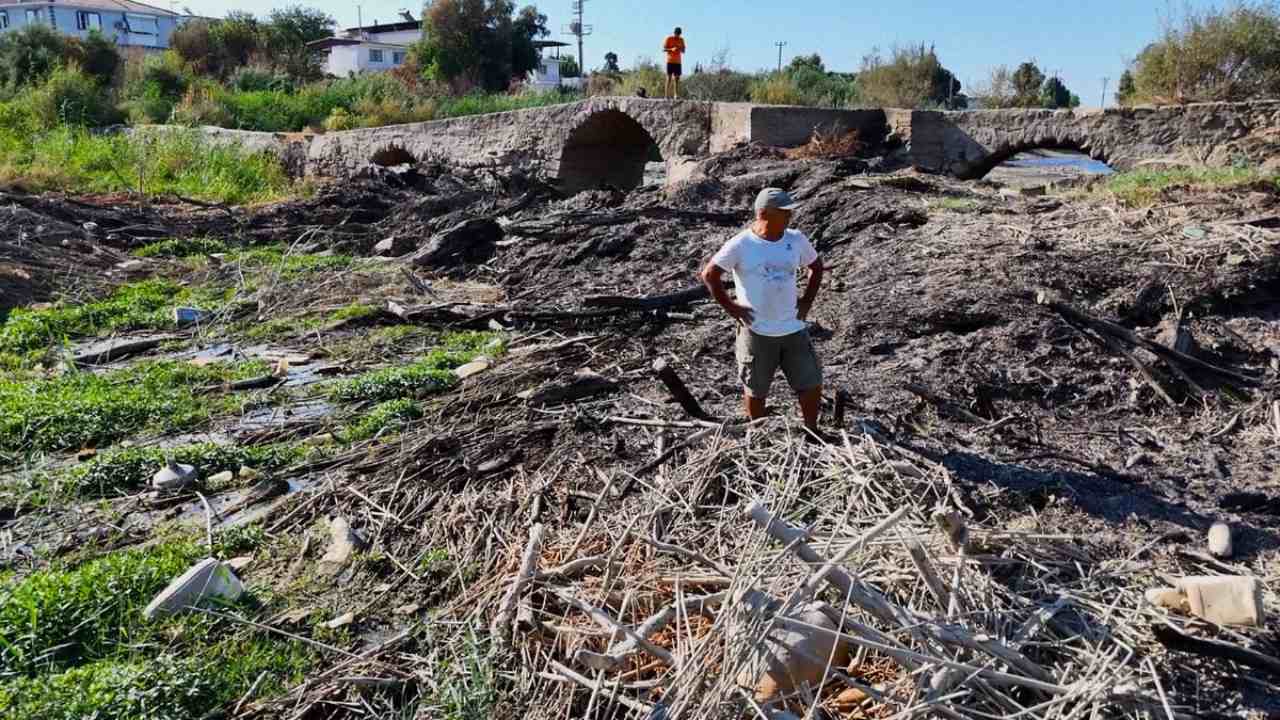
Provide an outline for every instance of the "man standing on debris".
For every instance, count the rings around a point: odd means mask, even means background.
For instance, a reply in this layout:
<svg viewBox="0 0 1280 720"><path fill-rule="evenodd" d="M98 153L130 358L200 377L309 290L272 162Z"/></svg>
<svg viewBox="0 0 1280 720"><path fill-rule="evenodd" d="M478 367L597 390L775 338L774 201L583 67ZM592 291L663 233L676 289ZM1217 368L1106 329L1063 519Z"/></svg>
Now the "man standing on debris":
<svg viewBox="0 0 1280 720"><path fill-rule="evenodd" d="M805 426L816 434L823 374L809 334L806 319L819 290L823 273L822 261L804 233L787 228L796 205L784 190L768 187L759 193L754 203L755 219L751 226L725 243L703 271L702 278L717 303L736 321L736 357L743 386L746 412L752 421L766 415L766 400L775 373L780 366L789 384L798 395ZM728 296L721 277L726 270L734 275L736 301ZM797 274L800 268L807 268L807 282L803 295L797 298Z"/></svg>
<svg viewBox="0 0 1280 720"><path fill-rule="evenodd" d="M667 73L666 92L666 98L679 99L680 80L682 73L682 57L686 50L686 46L682 36L682 31L681 27L675 27L672 35L665 39L663 49L666 54L667 62L666 69Z"/></svg>

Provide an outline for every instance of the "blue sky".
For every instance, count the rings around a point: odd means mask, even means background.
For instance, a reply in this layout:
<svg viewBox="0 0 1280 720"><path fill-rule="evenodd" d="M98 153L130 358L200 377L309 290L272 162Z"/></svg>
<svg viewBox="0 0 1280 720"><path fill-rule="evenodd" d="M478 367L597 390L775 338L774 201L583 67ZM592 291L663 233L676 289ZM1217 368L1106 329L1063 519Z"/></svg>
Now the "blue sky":
<svg viewBox="0 0 1280 720"><path fill-rule="evenodd" d="M962 3L953 0L785 0L781 2L743 2L739 0L586 0L586 23L594 26L595 34L586 39L587 67L599 67L607 50L617 52L625 68L643 55L658 61L662 39L676 24L683 27L689 48L686 65L708 61L717 50L728 47L732 64L751 71L777 65L777 41L785 41L784 61L792 55L818 52L831 70L856 70L864 54L877 46L884 50L896 44L932 42L944 64L953 70L967 89L984 81L991 67L1001 64L1013 66L1033 57L1049 75L1059 69L1067 85L1092 107L1101 100L1102 77L1109 77L1108 103L1126 62L1160 33L1162 19L1185 4L1180 0L976 0ZM266 8L288 4L277 0L254 4L231 0L187 0L187 6L199 14L221 16L231 9L245 9L265 16ZM397 10L408 6L418 16L415 0L366 0L360 4L365 22L395 20ZM573 40L560 32L571 19L570 0L534 0L549 18L557 39ZM336 0L302 0L333 15L343 27L356 25L356 3ZM1190 0L1193 8L1215 5L1205 0Z"/></svg>

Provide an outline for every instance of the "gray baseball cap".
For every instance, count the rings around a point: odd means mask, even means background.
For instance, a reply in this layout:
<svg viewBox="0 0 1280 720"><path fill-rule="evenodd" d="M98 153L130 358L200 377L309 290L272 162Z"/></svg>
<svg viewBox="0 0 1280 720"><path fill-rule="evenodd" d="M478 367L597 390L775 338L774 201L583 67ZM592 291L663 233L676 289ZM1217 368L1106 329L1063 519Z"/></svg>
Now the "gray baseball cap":
<svg viewBox="0 0 1280 720"><path fill-rule="evenodd" d="M764 188L757 196L754 204L754 208L757 213L765 209L773 209L794 210L798 205L787 192L779 188Z"/></svg>

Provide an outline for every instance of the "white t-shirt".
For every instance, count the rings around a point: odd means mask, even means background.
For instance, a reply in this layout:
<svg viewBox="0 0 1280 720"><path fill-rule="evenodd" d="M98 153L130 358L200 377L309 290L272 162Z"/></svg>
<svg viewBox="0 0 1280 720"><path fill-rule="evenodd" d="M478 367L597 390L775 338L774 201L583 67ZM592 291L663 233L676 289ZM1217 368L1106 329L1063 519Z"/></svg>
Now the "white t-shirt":
<svg viewBox="0 0 1280 720"><path fill-rule="evenodd" d="M736 301L754 310L751 330L757 334L776 337L788 335L806 329L806 323L797 317L797 270L813 263L819 256L805 235L797 230L788 230L776 241L766 240L748 229L729 240L712 258L712 263L734 275Z"/></svg>

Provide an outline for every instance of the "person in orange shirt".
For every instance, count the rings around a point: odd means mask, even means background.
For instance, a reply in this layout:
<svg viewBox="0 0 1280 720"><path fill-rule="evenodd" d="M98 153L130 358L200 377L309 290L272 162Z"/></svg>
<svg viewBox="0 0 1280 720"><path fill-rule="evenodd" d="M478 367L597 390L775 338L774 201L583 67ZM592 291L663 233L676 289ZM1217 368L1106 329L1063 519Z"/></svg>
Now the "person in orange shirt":
<svg viewBox="0 0 1280 720"><path fill-rule="evenodd" d="M686 48L681 27L676 27L671 35L666 38L663 48L667 58L667 70L666 97L678 100L680 80L682 73L682 58Z"/></svg>

